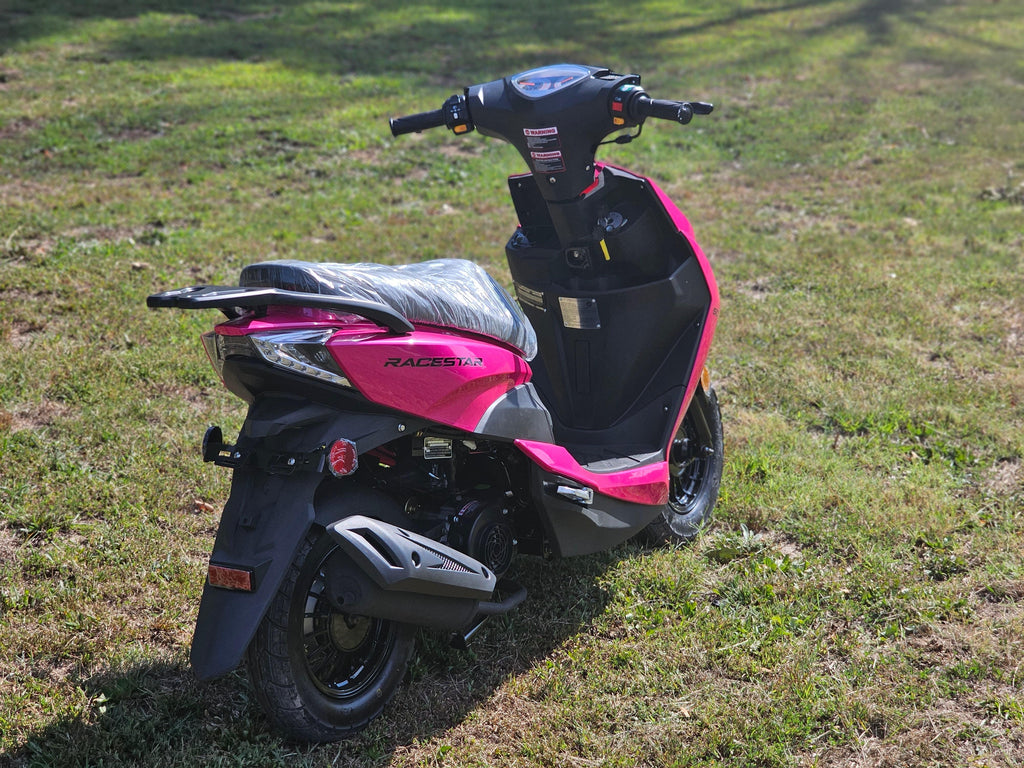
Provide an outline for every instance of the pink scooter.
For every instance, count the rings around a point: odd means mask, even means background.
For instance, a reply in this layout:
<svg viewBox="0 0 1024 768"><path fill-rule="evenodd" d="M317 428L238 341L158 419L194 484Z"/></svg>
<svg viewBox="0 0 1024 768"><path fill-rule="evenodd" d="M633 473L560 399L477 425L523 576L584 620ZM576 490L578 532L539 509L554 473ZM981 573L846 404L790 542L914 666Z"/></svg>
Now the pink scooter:
<svg viewBox="0 0 1024 768"><path fill-rule="evenodd" d="M214 546L190 656L200 679L225 674L245 659L258 698L272 722L295 739L325 741L352 735L380 713L404 678L419 626L444 631L463 644L487 617L509 612L526 594L509 576L515 555L568 556L604 551L640 533L657 542L691 539L708 518L717 498L722 468L722 419L704 367L720 307L715 279L686 218L651 180L594 160L596 150L616 130L619 144L637 138L647 117L686 123L713 110L709 103L651 100L640 86L640 76L563 63L468 88L438 110L391 120L394 136L443 126L460 135L474 131L513 143L531 170L509 178L509 189L520 222L505 249L518 304L478 265L454 258L402 266L276 261L245 267L236 287L193 286L149 296L148 306L222 310L227 318L202 340L226 387L249 404L248 416L234 445L212 426L203 440L203 458L233 470L233 481Z"/></svg>

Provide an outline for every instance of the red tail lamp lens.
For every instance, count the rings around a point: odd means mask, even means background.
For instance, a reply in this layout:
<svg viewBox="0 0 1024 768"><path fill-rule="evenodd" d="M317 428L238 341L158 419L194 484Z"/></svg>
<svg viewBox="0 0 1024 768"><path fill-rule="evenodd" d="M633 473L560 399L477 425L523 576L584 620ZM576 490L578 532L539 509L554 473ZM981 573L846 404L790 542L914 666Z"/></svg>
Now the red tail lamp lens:
<svg viewBox="0 0 1024 768"><path fill-rule="evenodd" d="M254 591L254 579L252 570L211 564L208 568L208 582L211 586L240 591L250 592Z"/></svg>
<svg viewBox="0 0 1024 768"><path fill-rule="evenodd" d="M358 459L355 442L346 439L339 439L331 445L328 456L328 464L333 476L340 477L348 476L355 472L358 467Z"/></svg>

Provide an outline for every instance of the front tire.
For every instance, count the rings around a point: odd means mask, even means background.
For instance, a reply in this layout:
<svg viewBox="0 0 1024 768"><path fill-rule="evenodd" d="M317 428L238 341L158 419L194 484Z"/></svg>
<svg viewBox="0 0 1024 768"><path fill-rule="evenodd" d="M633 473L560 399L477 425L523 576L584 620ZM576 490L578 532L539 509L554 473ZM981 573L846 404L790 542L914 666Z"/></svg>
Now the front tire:
<svg viewBox="0 0 1024 768"><path fill-rule="evenodd" d="M716 394L711 387L706 391L699 385L674 439L669 458L670 481L669 500L658 517L643 530L643 538L651 544L661 545L692 540L709 521L718 496L724 462L724 442L721 415Z"/></svg>
<svg viewBox="0 0 1024 768"><path fill-rule="evenodd" d="M415 648L415 626L371 617L350 616L334 609L327 598L325 568L330 558L336 555L337 545L322 529L313 529L304 539L279 590L246 651L248 673L259 702L271 723L291 738L306 742L330 742L356 734L377 717L394 695L402 681Z"/></svg>

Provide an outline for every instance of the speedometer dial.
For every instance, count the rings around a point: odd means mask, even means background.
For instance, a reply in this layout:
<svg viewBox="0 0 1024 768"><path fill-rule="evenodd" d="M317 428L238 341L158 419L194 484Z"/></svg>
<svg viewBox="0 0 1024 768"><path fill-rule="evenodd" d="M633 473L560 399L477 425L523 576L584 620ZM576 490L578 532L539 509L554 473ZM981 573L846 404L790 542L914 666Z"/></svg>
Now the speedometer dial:
<svg viewBox="0 0 1024 768"><path fill-rule="evenodd" d="M535 69L513 76L512 84L521 94L530 98L540 98L564 89L589 77L591 73L589 69L580 66L564 64Z"/></svg>

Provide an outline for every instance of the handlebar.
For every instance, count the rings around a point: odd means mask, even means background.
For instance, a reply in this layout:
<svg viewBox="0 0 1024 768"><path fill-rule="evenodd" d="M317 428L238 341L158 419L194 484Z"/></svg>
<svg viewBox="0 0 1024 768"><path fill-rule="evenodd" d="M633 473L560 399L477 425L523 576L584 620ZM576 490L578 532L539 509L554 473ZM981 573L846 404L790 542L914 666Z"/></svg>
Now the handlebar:
<svg viewBox="0 0 1024 768"><path fill-rule="evenodd" d="M650 98L640 84L640 75L614 73L607 69L566 64L549 66L473 86L448 98L440 109L390 119L390 129L394 136L445 127L458 136L477 130L485 136L504 140L512 144L529 167L545 200L562 202L576 199L594 184L595 153L611 133L626 130L611 141L622 145L636 139L646 118L669 120L679 124L688 124L694 116L710 114L713 105L701 102L659 100Z"/></svg>
<svg viewBox="0 0 1024 768"><path fill-rule="evenodd" d="M690 123L694 115L707 115L713 111L713 105L702 102L690 102L654 99L640 94L629 103L629 114L634 121L641 122L648 117L669 120L684 124Z"/></svg>
<svg viewBox="0 0 1024 768"><path fill-rule="evenodd" d="M464 95L456 94L447 99L441 109L390 119L390 125L393 136L422 131L439 127L446 127L458 135L473 131L474 126L469 114Z"/></svg>
<svg viewBox="0 0 1024 768"><path fill-rule="evenodd" d="M627 116L630 123L639 124L648 118L670 120L684 125L689 123L695 115L707 115L713 111L713 105L703 102L694 102L653 99L637 86L630 84L614 93L611 114L615 126L625 126ZM389 119L390 130L394 137L445 126L457 134L469 133L475 128L463 95L452 95L440 109Z"/></svg>
<svg viewBox="0 0 1024 768"><path fill-rule="evenodd" d="M389 122L392 134L396 137L402 135L444 126L445 122L444 109L439 109L401 117L391 118Z"/></svg>

